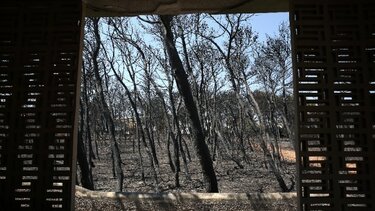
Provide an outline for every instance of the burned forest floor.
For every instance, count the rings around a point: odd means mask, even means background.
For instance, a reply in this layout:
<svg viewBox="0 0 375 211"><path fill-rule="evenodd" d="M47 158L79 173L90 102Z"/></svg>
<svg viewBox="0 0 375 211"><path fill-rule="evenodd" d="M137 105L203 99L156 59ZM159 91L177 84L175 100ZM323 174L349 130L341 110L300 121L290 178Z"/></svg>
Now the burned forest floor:
<svg viewBox="0 0 375 211"><path fill-rule="evenodd" d="M139 155L138 143L131 141L119 141L121 153L123 171L125 176L124 181L124 192L159 193L205 193L203 179L200 166L191 143L187 142L192 161L188 161L188 175L181 158L180 187L175 186L174 174L171 169L169 163L167 147L162 143L156 143L157 157L159 162L159 166L156 170L157 174L157 178L155 179L149 156L141 145L142 162ZM213 162L218 182L220 193L279 193L281 190L272 172L265 164L264 152L256 144L252 144L253 150L246 149L246 159L240 160L240 165L236 164L229 156L219 149L219 153ZM94 161L93 175L95 186L95 191L110 192L115 190L117 179L113 176L112 169L112 162L110 145L109 140L103 140L98 143L98 148L99 156ZM260 209L246 204L227 202L221 202L217 201L210 205L211 202L196 209L201 210L296 210L296 199L283 202L271 200L269 207L264 209ZM283 177L289 187L295 179L295 155L293 147L291 143L285 141L280 143L282 151L282 166L284 174ZM95 205L96 209L90 208L85 205L87 199L76 197L76 210L148 210L161 209L159 208L140 208L136 206L125 208L122 206L106 205L101 209L99 205ZM189 204L192 202L187 202L181 205L166 208L165 210L195 210ZM142 180L142 167L144 172L144 180ZM241 153L235 152L237 157ZM221 207L220 203L225 203Z"/></svg>

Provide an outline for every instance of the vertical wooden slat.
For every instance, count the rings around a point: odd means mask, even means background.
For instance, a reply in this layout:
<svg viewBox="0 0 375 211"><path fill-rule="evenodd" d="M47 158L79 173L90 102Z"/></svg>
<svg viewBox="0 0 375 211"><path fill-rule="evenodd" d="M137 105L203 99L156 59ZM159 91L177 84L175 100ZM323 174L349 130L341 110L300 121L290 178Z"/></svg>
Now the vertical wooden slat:
<svg viewBox="0 0 375 211"><path fill-rule="evenodd" d="M1 210L72 210L75 180L76 122L77 101L79 86L79 71L81 56L82 8L81 2L76 0L32 1L23 0L15 1L7 0L1 2L0 13L0 191L0 202Z"/></svg>
<svg viewBox="0 0 375 211"><path fill-rule="evenodd" d="M290 15L292 34L294 73L298 121L297 131L298 167L299 181L298 188L300 210L370 210L375 209L375 180L374 148L375 136L375 38L375 2L370 0L351 1L347 0L291 0Z"/></svg>

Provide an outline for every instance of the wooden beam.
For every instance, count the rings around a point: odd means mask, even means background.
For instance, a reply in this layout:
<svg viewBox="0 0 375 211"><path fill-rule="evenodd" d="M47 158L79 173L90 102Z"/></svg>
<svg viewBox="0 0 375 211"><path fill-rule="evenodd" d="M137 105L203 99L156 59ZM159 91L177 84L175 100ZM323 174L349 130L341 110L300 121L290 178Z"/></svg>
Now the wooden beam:
<svg viewBox="0 0 375 211"><path fill-rule="evenodd" d="M182 14L203 12L212 13L250 13L281 12L287 12L289 8L289 0L211 0L207 1L195 0L139 0L135 1L131 0L85 0L87 7L87 16L94 16L98 17L103 16L129 16L147 14L157 14L161 15L168 14Z"/></svg>

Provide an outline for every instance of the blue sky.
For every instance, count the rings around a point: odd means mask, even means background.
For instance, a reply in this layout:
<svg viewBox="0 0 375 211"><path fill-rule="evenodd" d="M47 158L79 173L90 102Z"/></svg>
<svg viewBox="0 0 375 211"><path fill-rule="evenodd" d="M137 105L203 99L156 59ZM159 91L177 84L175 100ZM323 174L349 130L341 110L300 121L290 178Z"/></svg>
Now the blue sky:
<svg viewBox="0 0 375 211"><path fill-rule="evenodd" d="M259 38L263 41L266 36L266 34L270 35L274 35L276 33L281 22L285 21L288 22L289 20L289 14L287 13L259 13L261 14L256 14L251 20L253 30L259 33Z"/></svg>

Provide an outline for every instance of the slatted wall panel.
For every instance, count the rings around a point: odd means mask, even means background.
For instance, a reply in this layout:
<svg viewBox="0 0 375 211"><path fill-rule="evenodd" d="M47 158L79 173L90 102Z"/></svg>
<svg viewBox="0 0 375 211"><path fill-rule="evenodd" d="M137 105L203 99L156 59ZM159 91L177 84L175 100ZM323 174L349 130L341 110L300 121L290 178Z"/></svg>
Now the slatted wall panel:
<svg viewBox="0 0 375 211"><path fill-rule="evenodd" d="M298 135L299 193L301 210L375 210L375 114L375 1L371 0L292 0L290 17L293 37L295 86L298 106Z"/></svg>
<svg viewBox="0 0 375 211"><path fill-rule="evenodd" d="M81 4L79 0L2 0L0 8L0 210L32 210L36 211L47 210L71 210L75 171L75 119L78 70L80 58Z"/></svg>

